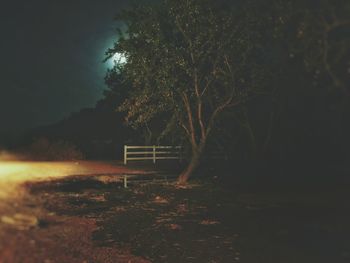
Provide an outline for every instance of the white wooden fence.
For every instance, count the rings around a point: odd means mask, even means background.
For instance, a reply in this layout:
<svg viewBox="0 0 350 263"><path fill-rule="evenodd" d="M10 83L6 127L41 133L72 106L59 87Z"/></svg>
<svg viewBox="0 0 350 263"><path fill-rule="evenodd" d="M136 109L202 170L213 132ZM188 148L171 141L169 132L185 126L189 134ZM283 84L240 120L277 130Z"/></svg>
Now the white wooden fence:
<svg viewBox="0 0 350 263"><path fill-rule="evenodd" d="M156 160L161 160L180 159L182 158L181 153L182 146L131 146L125 145L124 148L124 164L127 164L128 161L139 160L152 160L154 164L155 162L156 164Z"/></svg>

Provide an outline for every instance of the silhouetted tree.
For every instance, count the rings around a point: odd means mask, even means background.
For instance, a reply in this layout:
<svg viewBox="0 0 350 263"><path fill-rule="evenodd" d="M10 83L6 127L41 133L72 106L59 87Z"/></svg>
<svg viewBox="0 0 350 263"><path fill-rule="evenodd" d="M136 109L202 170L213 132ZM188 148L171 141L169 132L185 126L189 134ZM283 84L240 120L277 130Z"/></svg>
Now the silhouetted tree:
<svg viewBox="0 0 350 263"><path fill-rule="evenodd" d="M336 113L330 112L331 102L335 98L342 120L348 108L349 78L349 17L350 3L344 0L300 1L207 1L192 0L184 1L166 0L157 5L139 6L124 12L118 17L127 24L127 31L119 36L114 48L108 51L111 56L118 51L126 56L127 62L123 67L124 78L130 83L126 99L118 109L126 113L126 122L136 128L145 127L155 121L159 124L164 124L162 134L176 130L188 141L191 149L191 162L179 178L180 183L186 182L199 163L208 141L216 141L223 146L231 141L240 147L231 147L238 151L243 147L249 148L252 156L263 156L270 151L277 155L296 156L304 150L298 146L313 148L324 137L330 142L333 125L344 125L344 120L335 124ZM242 138L250 144L242 144ZM338 102L337 97L346 97Z"/></svg>
<svg viewBox="0 0 350 263"><path fill-rule="evenodd" d="M168 0L157 6L138 7L123 13L120 18L127 24L128 31L125 36L121 36L114 49L109 52L122 52L127 59L124 69L126 75L133 85L129 97L119 109L127 112L127 121L134 126L142 126L165 113L169 116L168 126L164 127L165 131L177 127L181 127L191 146L191 160L188 166L179 178L179 183L185 183L198 165L202 154L212 131L216 126L216 121L222 113L247 101L259 88L260 77L257 73L261 65L254 62L253 54L257 47L252 40L255 32L251 32L248 22L251 18L239 14L240 9L235 9L225 1L178 1Z"/></svg>

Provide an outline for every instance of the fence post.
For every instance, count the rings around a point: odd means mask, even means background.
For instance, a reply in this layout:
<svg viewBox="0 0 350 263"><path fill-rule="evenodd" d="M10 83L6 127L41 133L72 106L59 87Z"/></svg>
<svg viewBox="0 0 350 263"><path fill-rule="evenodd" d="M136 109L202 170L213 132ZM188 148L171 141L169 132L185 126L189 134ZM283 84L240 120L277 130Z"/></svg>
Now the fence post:
<svg viewBox="0 0 350 263"><path fill-rule="evenodd" d="M123 180L123 182L124 188L128 188L127 181L127 175L124 175Z"/></svg>
<svg viewBox="0 0 350 263"><path fill-rule="evenodd" d="M153 146L153 161L154 165L156 161L156 149L154 144Z"/></svg>
<svg viewBox="0 0 350 263"><path fill-rule="evenodd" d="M124 165L128 164L127 163L127 145L124 145Z"/></svg>

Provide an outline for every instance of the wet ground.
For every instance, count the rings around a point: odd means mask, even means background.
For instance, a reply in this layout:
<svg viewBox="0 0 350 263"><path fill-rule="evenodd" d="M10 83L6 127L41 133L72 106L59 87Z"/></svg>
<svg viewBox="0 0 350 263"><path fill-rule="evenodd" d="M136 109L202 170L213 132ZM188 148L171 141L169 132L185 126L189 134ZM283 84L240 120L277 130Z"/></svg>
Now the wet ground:
<svg viewBox="0 0 350 263"><path fill-rule="evenodd" d="M106 182L116 182L121 180L121 176L125 174L147 174L153 171L130 169L114 162L26 162L9 160L0 162L0 263L74 262L128 262L146 262L143 260L130 254L128 249L105 248L95 247L91 240L92 233L97 227L95 220L61 215L45 210L44 201L48 199L48 194L40 195L31 195L27 184L38 184L42 183L55 184L56 180L63 180L72 175L78 180L84 181L88 178L99 178L95 180Z"/></svg>
<svg viewBox="0 0 350 263"><path fill-rule="evenodd" d="M23 180L20 187L23 191L20 199L7 198L7 206L1 210L2 218L0 225L0 262L18 263L57 262L86 262L97 263L102 262L216 262L279 263L295 263L350 262L350 210L348 185L343 184L321 185L287 185L228 183L212 177L194 181L187 187L178 187L171 181L131 182L126 190L113 171L104 174L93 164L89 164L96 169L94 173L74 176L53 177L48 180Z"/></svg>

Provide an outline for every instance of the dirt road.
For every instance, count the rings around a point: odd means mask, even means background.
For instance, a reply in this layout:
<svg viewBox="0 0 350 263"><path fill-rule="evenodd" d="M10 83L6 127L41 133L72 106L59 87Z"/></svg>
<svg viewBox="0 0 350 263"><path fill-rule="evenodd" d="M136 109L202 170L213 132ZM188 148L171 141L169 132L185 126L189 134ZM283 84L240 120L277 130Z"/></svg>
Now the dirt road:
<svg viewBox="0 0 350 263"><path fill-rule="evenodd" d="M97 227L94 219L57 215L45 210L43 204L46 200L45 196L34 196L27 192L25 185L42 181L50 181L72 176L82 177L95 176L115 177L125 174L144 174L146 171L130 169L116 163L108 162L37 162L3 161L0 165L0 263L36 263L43 262L47 263L62 262L83 263L94 262L148 262L141 258L135 257L127 250L114 247L104 248L94 246L91 241L91 234Z"/></svg>
<svg viewBox="0 0 350 263"><path fill-rule="evenodd" d="M11 197L20 196L22 191L20 186L27 182L32 182L43 181L61 178L74 175L80 176L99 175L112 175L135 174L142 174L147 173L143 170L130 169L122 165L118 162L101 162L93 161L71 162L34 162L12 161L0 161L0 200L5 200L10 195Z"/></svg>

